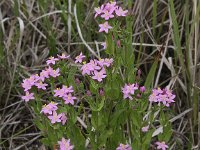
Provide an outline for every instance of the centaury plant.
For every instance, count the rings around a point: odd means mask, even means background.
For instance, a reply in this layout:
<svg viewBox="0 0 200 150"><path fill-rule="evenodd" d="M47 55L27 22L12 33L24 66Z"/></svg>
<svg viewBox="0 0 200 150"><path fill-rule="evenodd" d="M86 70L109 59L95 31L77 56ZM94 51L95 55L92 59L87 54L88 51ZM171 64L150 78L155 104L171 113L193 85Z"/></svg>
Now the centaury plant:
<svg viewBox="0 0 200 150"><path fill-rule="evenodd" d="M175 96L169 88L156 88L152 89L148 86L144 87L145 79L141 78L141 72L136 65L134 53L131 43L132 35L129 31L130 29L131 19L129 12L114 2L109 2L95 9L95 17L99 25L99 34L104 34L106 41L102 44L105 50L103 51L105 58L100 58L100 54L95 58L85 56L83 51L74 58L64 53L50 58L46 61L47 67L38 74L31 75L29 78L23 80L22 86L26 95L21 97L31 106L36 115L35 122L36 126L40 129L43 136L41 140L45 145L53 149L70 150L74 149L80 150L87 149L98 150L96 149L119 150L139 150L158 149L165 150L170 147L170 139L172 135L172 131L167 112L173 104Z"/></svg>

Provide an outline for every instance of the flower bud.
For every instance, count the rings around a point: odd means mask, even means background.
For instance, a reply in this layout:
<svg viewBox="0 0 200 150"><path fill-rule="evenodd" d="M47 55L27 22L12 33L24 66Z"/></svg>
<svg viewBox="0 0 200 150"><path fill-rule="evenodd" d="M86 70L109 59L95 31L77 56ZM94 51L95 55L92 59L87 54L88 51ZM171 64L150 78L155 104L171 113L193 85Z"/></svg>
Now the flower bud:
<svg viewBox="0 0 200 150"><path fill-rule="evenodd" d="M140 87L140 92L144 93L146 89L145 90L145 86L141 86L143 87Z"/></svg>

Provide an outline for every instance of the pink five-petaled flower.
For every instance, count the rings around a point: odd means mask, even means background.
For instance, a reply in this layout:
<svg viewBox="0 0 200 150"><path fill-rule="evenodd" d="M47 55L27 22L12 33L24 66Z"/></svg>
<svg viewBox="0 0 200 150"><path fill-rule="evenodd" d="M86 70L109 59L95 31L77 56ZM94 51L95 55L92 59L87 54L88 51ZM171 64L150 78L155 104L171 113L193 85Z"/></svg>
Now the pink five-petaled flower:
<svg viewBox="0 0 200 150"><path fill-rule="evenodd" d="M53 115L52 116L48 116L48 117L51 121L52 125L53 124L57 122L61 122L61 118L62 114L57 114L57 112L55 111L53 111Z"/></svg>
<svg viewBox="0 0 200 150"><path fill-rule="evenodd" d="M126 144L121 144L115 149L118 150L132 150L131 146L127 144L125 145Z"/></svg>
<svg viewBox="0 0 200 150"><path fill-rule="evenodd" d="M101 71L96 71L95 69L94 74L94 76L92 76L92 79L94 79L98 81L99 82L101 82L103 78L105 78L106 77L105 70L102 69Z"/></svg>
<svg viewBox="0 0 200 150"><path fill-rule="evenodd" d="M45 69L46 71L46 75L47 73L50 77L50 75L53 71L53 69L50 65L49 67Z"/></svg>
<svg viewBox="0 0 200 150"><path fill-rule="evenodd" d="M94 8L95 10L95 19L98 15L102 14L104 6L103 4L100 9L100 7Z"/></svg>
<svg viewBox="0 0 200 150"><path fill-rule="evenodd" d="M167 144L163 141L164 142L156 142L155 144L157 145L157 149L165 150L170 147L167 146L169 145L165 145Z"/></svg>
<svg viewBox="0 0 200 150"><path fill-rule="evenodd" d="M116 2L109 2L111 3L107 3L105 6L104 10L106 10L110 12L111 13L113 13L115 11L116 7Z"/></svg>
<svg viewBox="0 0 200 150"><path fill-rule="evenodd" d="M106 20L109 20L110 18L114 18L114 15L112 14L113 13L107 10L104 10L103 13L105 13L100 16Z"/></svg>
<svg viewBox="0 0 200 150"><path fill-rule="evenodd" d="M75 63L82 63L82 62L85 57L82 53L81 51L80 55L76 56L75 60L76 58Z"/></svg>
<svg viewBox="0 0 200 150"><path fill-rule="evenodd" d="M22 85L22 86L24 89L24 91L27 91L31 89L33 85L32 82L31 83L28 79L24 79Z"/></svg>
<svg viewBox="0 0 200 150"><path fill-rule="evenodd" d="M27 102L34 99L34 93L30 93L27 91L25 96L21 96L23 97L21 98Z"/></svg>
<svg viewBox="0 0 200 150"><path fill-rule="evenodd" d="M122 91L124 95L124 97L123 95L124 99L128 98L132 100L133 98L130 96L132 95L136 92L134 91L138 89L138 88L137 84L131 84L129 85L125 84L125 85L122 89Z"/></svg>
<svg viewBox="0 0 200 150"><path fill-rule="evenodd" d="M104 30L107 34L108 32L108 30L113 28L112 27L112 26L109 25L107 21L103 24L99 24L100 29L99 32L104 32Z"/></svg>
<svg viewBox="0 0 200 150"><path fill-rule="evenodd" d="M51 70L53 71L49 72L50 76L54 77L55 78L59 76L60 76L60 69L58 68L55 70Z"/></svg>
<svg viewBox="0 0 200 150"><path fill-rule="evenodd" d="M149 128L149 125L142 127L142 132L148 132Z"/></svg>
<svg viewBox="0 0 200 150"><path fill-rule="evenodd" d="M51 57L46 61L47 65L53 64L54 66L55 64L55 62L59 60L58 58Z"/></svg>
<svg viewBox="0 0 200 150"><path fill-rule="evenodd" d="M62 124L63 126L66 122L68 118L67 117L65 114L66 113L61 113L62 116L61 117Z"/></svg>
<svg viewBox="0 0 200 150"><path fill-rule="evenodd" d="M63 103L68 104L69 104L69 103L73 105L74 105L74 100L78 98L75 97L71 95L73 94L70 93L65 96L63 98L65 102Z"/></svg>
<svg viewBox="0 0 200 150"><path fill-rule="evenodd" d="M44 83L42 81L35 83L35 84L39 90L40 89L46 90L46 86L48 86L48 84Z"/></svg>
<svg viewBox="0 0 200 150"><path fill-rule="evenodd" d="M91 73L90 65L87 63L85 64L81 67L82 75L86 75L84 74L90 75Z"/></svg>
<svg viewBox="0 0 200 150"><path fill-rule="evenodd" d="M60 145L60 150L73 150L74 146L72 144L71 146L70 139L67 140L64 138L63 137L61 141L58 141L59 147Z"/></svg>
<svg viewBox="0 0 200 150"><path fill-rule="evenodd" d="M115 10L116 15L119 16L126 16L126 15L128 11L129 10L122 11L124 10L120 7L117 7Z"/></svg>
<svg viewBox="0 0 200 150"><path fill-rule="evenodd" d="M58 89L54 90L55 94L53 95L56 97L60 97L60 98L64 97L67 93L66 92L62 87L62 89L56 88Z"/></svg>
<svg viewBox="0 0 200 150"><path fill-rule="evenodd" d="M62 97L63 93L64 95L64 90L63 92L60 88L58 88L54 90L54 96L57 97Z"/></svg>
<svg viewBox="0 0 200 150"><path fill-rule="evenodd" d="M46 104L44 105L43 106L43 107L40 113L48 114L52 114L52 112L57 110L58 109L57 105L58 103L51 102L51 104L50 102L47 106Z"/></svg>
<svg viewBox="0 0 200 150"><path fill-rule="evenodd" d="M68 86L63 85L63 87L62 87L65 91L67 93L73 93L74 91L72 86L66 87Z"/></svg>
<svg viewBox="0 0 200 150"><path fill-rule="evenodd" d="M89 69L90 71L99 70L102 68L99 66L98 67L97 60L95 58L94 60L90 60L89 64L88 62Z"/></svg>
<svg viewBox="0 0 200 150"><path fill-rule="evenodd" d="M40 80L44 82L45 79L48 78L49 78L49 72L46 70L42 70L42 72L40 74Z"/></svg>
<svg viewBox="0 0 200 150"><path fill-rule="evenodd" d="M69 55L65 55L63 52L62 55L57 55L59 59L67 59L71 56Z"/></svg>

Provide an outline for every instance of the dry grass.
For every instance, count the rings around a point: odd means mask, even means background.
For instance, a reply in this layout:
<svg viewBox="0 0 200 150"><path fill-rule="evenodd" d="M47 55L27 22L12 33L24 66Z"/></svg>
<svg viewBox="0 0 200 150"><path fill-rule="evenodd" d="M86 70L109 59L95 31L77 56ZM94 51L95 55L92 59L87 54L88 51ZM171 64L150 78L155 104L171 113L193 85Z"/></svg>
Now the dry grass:
<svg viewBox="0 0 200 150"><path fill-rule="evenodd" d="M36 72L43 67L44 61L49 55L53 55L62 51L69 53L73 56L81 51L85 51L88 55L93 55L99 58L99 51L101 51L100 43L104 41L102 35L98 33L98 27L96 22L93 18L93 8L98 5L98 0L62 0L28 0L24 1L20 0L2 0L0 3L0 20L1 24L0 31L0 104L0 147L4 149L37 149L32 146L37 144L40 137L39 131L34 127L32 119L35 115L19 97L23 94L20 85L21 80L26 77L31 73ZM130 12L134 19L133 26L133 49L138 57L136 66L141 66L143 73L143 78L146 78L151 66L155 60L155 54L160 53L161 55L158 67L155 74L154 81L150 84L154 87L159 86L168 86L174 89L177 96L176 101L176 107L172 108L175 115L171 120L174 126L173 149L184 149L200 149L200 125L199 104L200 78L199 74L200 56L199 28L200 18L200 2L197 0L189 1L191 0L133 0Z"/></svg>

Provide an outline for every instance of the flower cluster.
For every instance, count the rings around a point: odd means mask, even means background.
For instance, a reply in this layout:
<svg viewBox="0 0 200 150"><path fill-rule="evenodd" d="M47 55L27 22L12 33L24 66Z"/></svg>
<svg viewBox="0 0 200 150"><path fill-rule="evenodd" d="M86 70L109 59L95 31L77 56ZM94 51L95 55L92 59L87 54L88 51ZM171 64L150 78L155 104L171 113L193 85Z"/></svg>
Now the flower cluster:
<svg viewBox="0 0 200 150"><path fill-rule="evenodd" d="M104 67L110 67L113 62L113 61L112 57L111 59L105 58L106 59L95 60L97 59L92 60L91 59L89 63L85 63L81 68L82 74L84 75L86 74L92 77L92 79L97 80L99 82L101 82L103 79L104 78L106 77L106 71Z"/></svg>
<svg viewBox="0 0 200 150"><path fill-rule="evenodd" d="M63 103L68 104L69 104L69 103L73 105L74 105L74 100L76 99L78 99L71 94L74 92L74 91L72 86L66 87L68 86L63 85L62 88L58 88L54 90L54 94L55 92L54 96L57 97L62 98L65 102Z"/></svg>
<svg viewBox="0 0 200 150"><path fill-rule="evenodd" d="M161 103L166 106L169 107L171 103L175 102L174 100L175 96L176 95L172 94L172 91L167 89L166 88L162 90L163 89L158 88L157 89L153 89L152 92L152 93L149 97L149 101L152 102Z"/></svg>
<svg viewBox="0 0 200 150"><path fill-rule="evenodd" d="M58 68L54 70L51 66L51 65L55 65L56 61L58 61L63 59L67 59L71 56L68 56L64 54L60 55L58 55L58 58L50 57L46 62L48 66L49 67L41 71L39 75L38 74L34 75L32 75L28 78L23 80L22 85L24 92L26 92L25 96L21 96L23 97L21 98L27 102L34 99L34 93L30 93L31 88L35 86L38 89L46 90L46 87L49 85L45 83L45 79L49 79L51 77L55 78L59 76L60 76L60 69Z"/></svg>
<svg viewBox="0 0 200 150"><path fill-rule="evenodd" d="M44 113L50 120L52 124L55 124L57 122L62 122L62 126L63 125L66 123L67 119L66 115L63 113L57 114L56 110L58 109L57 105L59 104L57 103L52 102L47 105L46 104L44 105L43 106L42 111L41 109L41 113Z"/></svg>
<svg viewBox="0 0 200 150"><path fill-rule="evenodd" d="M71 146L70 139L67 140L64 138L63 137L61 141L58 141L58 142L60 149L61 150L73 150L74 146L72 144Z"/></svg>
<svg viewBox="0 0 200 150"><path fill-rule="evenodd" d="M41 71L40 75L36 74L37 75L32 75L28 78L23 80L22 86L24 90L26 93L26 95L21 97L23 98L22 99L26 101L27 102L32 99L34 99L33 95L34 95L33 93L29 93L29 92L33 86L37 87L37 89L38 89L46 90L46 86L47 88L48 84L44 83L45 79L52 77L54 78L60 75L60 69L58 68L55 70L49 66L50 67L46 69Z"/></svg>
<svg viewBox="0 0 200 150"><path fill-rule="evenodd" d="M126 99L127 98L131 100L134 98L132 97L135 93L136 90L140 90L141 93L144 93L145 91L145 87L144 86L138 87L140 86L136 83L137 84L127 84L129 85L125 84L125 85L122 89L123 94L123 98ZM142 96L138 93L137 96L138 97Z"/></svg>
<svg viewBox="0 0 200 150"><path fill-rule="evenodd" d="M131 146L127 144L125 145L126 144L121 144L115 149L118 150L132 150Z"/></svg>
<svg viewBox="0 0 200 150"><path fill-rule="evenodd" d="M99 24L100 29L99 32L104 32L108 33L108 30L114 28L108 24L108 20L115 17L115 15L119 17L121 16L125 17L128 11L129 10L125 10L125 12L121 7L116 4L116 2L109 2L105 4L104 4L100 7L95 8L95 19L98 15L99 16L105 20L106 22L102 24Z"/></svg>

